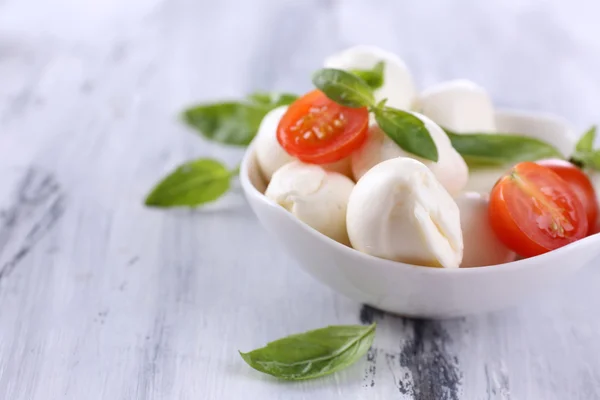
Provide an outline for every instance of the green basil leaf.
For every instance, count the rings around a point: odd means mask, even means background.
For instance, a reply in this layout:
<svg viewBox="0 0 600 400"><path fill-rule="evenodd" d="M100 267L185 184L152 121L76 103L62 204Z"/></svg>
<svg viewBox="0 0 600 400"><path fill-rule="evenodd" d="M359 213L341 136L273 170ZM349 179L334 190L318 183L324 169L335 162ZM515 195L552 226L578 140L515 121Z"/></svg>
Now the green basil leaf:
<svg viewBox="0 0 600 400"><path fill-rule="evenodd" d="M384 133L389 137L404 150L427 160L438 161L438 154L437 147L423 121L411 113L388 107L378 107L373 109L377 123Z"/></svg>
<svg viewBox="0 0 600 400"><path fill-rule="evenodd" d="M465 160L469 166L476 167L501 166L507 164L513 164L524 161L534 161L546 158L563 158L562 154L553 146L541 140L529 137L511 134L482 134L478 133L462 134L458 134L445 129L451 141L452 145Z"/></svg>
<svg viewBox="0 0 600 400"><path fill-rule="evenodd" d="M589 166L594 169L596 170L600 170L600 150L597 150L593 152L590 158Z"/></svg>
<svg viewBox="0 0 600 400"><path fill-rule="evenodd" d="M247 99L252 103L258 105L264 105L272 108L270 109L280 107L278 106L288 105L292 103L298 99L297 95L289 93L274 93L260 92L256 92L247 96Z"/></svg>
<svg viewBox="0 0 600 400"><path fill-rule="evenodd" d="M600 171L600 149L598 149L585 154L587 155L585 157L583 160L584 167L590 168L597 171Z"/></svg>
<svg viewBox="0 0 600 400"><path fill-rule="evenodd" d="M206 138L210 140L226 144L247 146L257 133L260 123L270 109L261 105L252 105L236 102L226 102L220 103L196 106L185 111L183 115L185 121L191 126L195 128Z"/></svg>
<svg viewBox="0 0 600 400"><path fill-rule="evenodd" d="M568 161L575 165L581 169L589 168L589 160L592 153L593 152L585 151L579 151L575 150L571 156Z"/></svg>
<svg viewBox="0 0 600 400"><path fill-rule="evenodd" d="M385 64L383 61L379 61L373 68L369 70L353 69L349 71L360 78L364 81L374 90L378 89L383 86L384 82L384 70Z"/></svg>
<svg viewBox="0 0 600 400"><path fill-rule="evenodd" d="M216 160L212 159L198 159L193 161L187 162L177 168L156 185L147 197L145 202L146 206L163 207L190 206L196 206L215 201L228 191L230 187L230 180L235 171L229 171L223 164Z"/></svg>
<svg viewBox="0 0 600 400"><path fill-rule="evenodd" d="M339 326L332 326L289 336L269 343L264 347L245 353L239 353L247 364L259 371L280 378L288 380L299 380L317 378L344 369L359 360L369 350L375 335L375 324L368 326L355 325Z"/></svg>
<svg viewBox="0 0 600 400"><path fill-rule="evenodd" d="M598 171L600 170L600 149L593 150L593 147L596 136L596 126L592 126L579 140L576 145L574 153L570 157L569 161L583 169L592 169Z"/></svg>
<svg viewBox="0 0 600 400"><path fill-rule="evenodd" d="M271 94L259 92L248 95L248 102L227 102L206 104L193 107L184 111L183 116L184 120L207 139L229 145L247 146L256 134L262 120L267 113L277 107L290 104L298 98L294 95L285 93L281 94Z"/></svg>
<svg viewBox="0 0 600 400"><path fill-rule="evenodd" d="M592 126L580 139L577 143L575 148L577 152L588 152L593 150L593 145L595 140L596 134L596 126Z"/></svg>
<svg viewBox="0 0 600 400"><path fill-rule="evenodd" d="M353 108L367 107L374 104L374 97L373 92L367 83L360 78L348 72L342 70L325 68L317 71L313 74L313 84L324 93L328 98L341 105Z"/></svg>

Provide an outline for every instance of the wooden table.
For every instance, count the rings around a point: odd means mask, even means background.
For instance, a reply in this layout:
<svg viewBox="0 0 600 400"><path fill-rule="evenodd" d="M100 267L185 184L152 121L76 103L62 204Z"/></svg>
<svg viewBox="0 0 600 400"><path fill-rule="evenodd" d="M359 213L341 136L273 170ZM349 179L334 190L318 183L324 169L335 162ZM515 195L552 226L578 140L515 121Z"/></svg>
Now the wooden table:
<svg viewBox="0 0 600 400"><path fill-rule="evenodd" d="M600 269L596 263L519 309L443 322L402 319L368 309L327 289L302 272L262 229L238 189L214 207L196 211L157 211L142 207L142 198L157 179L185 159L211 155L236 165L243 151L206 143L177 120L182 107L201 100L236 97L257 89L302 92L310 88L309 76L327 54L355 43L376 44L399 53L410 64L420 88L448 78L469 77L488 88L498 105L558 113L570 119L578 130L600 120L600 45L596 3L581 0L563 1L395 1L289 0L285 1L111 0L0 0L0 399L346 399L600 399ZM281 336L331 324L354 323L378 321L377 339L367 358L350 369L324 379L294 383L280 382L249 369L236 350L250 350Z"/></svg>

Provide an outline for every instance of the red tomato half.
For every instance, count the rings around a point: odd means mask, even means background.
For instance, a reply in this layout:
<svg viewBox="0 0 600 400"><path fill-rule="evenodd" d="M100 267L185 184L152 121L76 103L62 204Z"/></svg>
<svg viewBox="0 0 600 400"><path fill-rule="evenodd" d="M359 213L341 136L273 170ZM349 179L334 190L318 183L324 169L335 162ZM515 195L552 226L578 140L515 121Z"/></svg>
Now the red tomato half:
<svg viewBox="0 0 600 400"><path fill-rule="evenodd" d="M537 164L542 165L552 170L569 184L582 203L586 211L589 230L589 234L593 233L595 228L599 210L598 207L598 202L594 188L588 176L579 168L568 161L555 159L537 161Z"/></svg>
<svg viewBox="0 0 600 400"><path fill-rule="evenodd" d="M307 163L322 164L336 162L348 156L355 150L360 147L366 138L369 121L368 111L366 107L360 108L350 108L339 105L328 98L320 90L315 90L308 93L291 104L279 123L277 134L278 141L287 153Z"/></svg>
<svg viewBox="0 0 600 400"><path fill-rule="evenodd" d="M535 256L558 248L585 237L588 231L588 222L584 206L568 183L549 168L530 162L522 162L515 166L497 182L490 195L489 218L492 228L500 240L508 247L523 257Z"/></svg>

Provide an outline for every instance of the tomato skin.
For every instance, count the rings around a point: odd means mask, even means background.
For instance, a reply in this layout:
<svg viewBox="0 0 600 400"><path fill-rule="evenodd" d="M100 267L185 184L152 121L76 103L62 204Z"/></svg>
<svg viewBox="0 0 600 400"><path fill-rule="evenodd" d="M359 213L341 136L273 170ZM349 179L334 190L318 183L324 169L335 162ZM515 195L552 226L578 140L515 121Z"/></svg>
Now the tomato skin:
<svg viewBox="0 0 600 400"><path fill-rule="evenodd" d="M535 162L552 170L569 184L582 203L586 211L589 229L588 235L594 233L599 211L598 202L593 184L585 173L580 168L565 160L555 159L548 159Z"/></svg>
<svg viewBox="0 0 600 400"><path fill-rule="evenodd" d="M505 245L523 257L530 257L542 254L573 242L586 236L588 231L588 222L585 208L575 192L571 189L570 185L557 174L548 168L531 162L524 162L518 164L497 182L491 192L488 213L490 225L497 236Z"/></svg>
<svg viewBox="0 0 600 400"><path fill-rule="evenodd" d="M369 121L369 112L366 107L358 108L351 108L342 106L329 99L324 93L318 90L313 90L291 104L279 123L277 130L277 139L286 152L304 162L316 164L323 164L336 162L348 156L363 144L367 136Z"/></svg>

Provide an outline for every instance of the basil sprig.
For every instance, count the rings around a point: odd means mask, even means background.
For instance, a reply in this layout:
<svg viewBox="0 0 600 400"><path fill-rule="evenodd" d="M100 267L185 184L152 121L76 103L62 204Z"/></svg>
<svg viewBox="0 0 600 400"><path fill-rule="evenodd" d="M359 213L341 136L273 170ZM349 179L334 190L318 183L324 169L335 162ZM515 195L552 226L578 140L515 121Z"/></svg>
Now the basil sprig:
<svg viewBox="0 0 600 400"><path fill-rule="evenodd" d="M592 126L579 140L576 145L575 150L570 159L571 162L582 168L587 169L600 170L600 149L594 149L593 147L597 132L597 126Z"/></svg>
<svg viewBox="0 0 600 400"><path fill-rule="evenodd" d="M403 149L411 153L428 160L437 161L439 157L437 147L423 121L411 113L389 107L380 106L373 109L376 121L380 128L397 144Z"/></svg>
<svg viewBox="0 0 600 400"><path fill-rule="evenodd" d="M384 70L385 64L383 61L379 61L372 69L353 69L348 71L357 76L367 83L371 89L376 90L383 86L384 82Z"/></svg>
<svg viewBox="0 0 600 400"><path fill-rule="evenodd" d="M524 161L534 161L546 158L563 158L562 154L553 146L539 139L523 136L511 134L470 133L464 134L455 133L447 129L444 129L451 141L452 145L465 160L470 167L485 167L500 166L508 164L514 164Z"/></svg>
<svg viewBox="0 0 600 400"><path fill-rule="evenodd" d="M183 118L186 123L195 129L207 139L228 145L247 146L256 135L261 121L268 112L282 105L289 105L298 98L294 95L285 93L281 94L272 94L259 92L249 95L244 101L233 101L203 104L186 109L183 113Z"/></svg>
<svg viewBox="0 0 600 400"><path fill-rule="evenodd" d="M193 207L215 201L229 190L231 178L238 174L238 169L230 170L219 161L212 159L203 158L184 163L173 171L156 185L147 197L145 202L146 206L161 207L189 206Z"/></svg>
<svg viewBox="0 0 600 400"><path fill-rule="evenodd" d="M373 91L369 85L363 80L354 74L338 69L325 68L317 71L313 74L313 84L324 93L330 99L337 103L346 107L354 108L369 107L374 105L375 101Z"/></svg>
<svg viewBox="0 0 600 400"><path fill-rule="evenodd" d="M325 94L328 98L341 105L354 108L367 107L375 116L376 121L383 132L402 149L419 157L436 162L438 158L437 147L428 130L420 119L408 112L385 106L385 100L375 104L375 99L372 87L360 77L352 73L336 69L327 68L316 71L313 77L313 84Z"/></svg>
<svg viewBox="0 0 600 400"><path fill-rule="evenodd" d="M289 336L269 343L264 347L245 353L239 352L245 362L253 368L261 372L286 380L303 380L316 378L336 372L353 364L365 355L374 340L376 324L366 326L358 325L332 326Z"/></svg>

